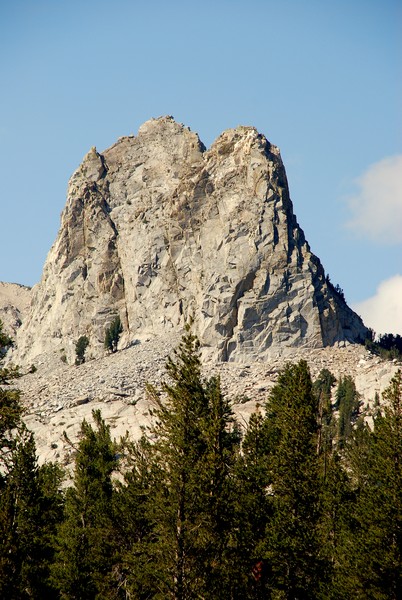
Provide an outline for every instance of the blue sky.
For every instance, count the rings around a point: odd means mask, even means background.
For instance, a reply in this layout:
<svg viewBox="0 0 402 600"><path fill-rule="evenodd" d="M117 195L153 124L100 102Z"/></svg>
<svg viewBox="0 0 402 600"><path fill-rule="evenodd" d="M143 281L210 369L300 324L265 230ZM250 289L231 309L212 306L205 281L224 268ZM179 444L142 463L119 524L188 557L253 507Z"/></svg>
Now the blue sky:
<svg viewBox="0 0 402 600"><path fill-rule="evenodd" d="M32 285L39 280L46 255L56 237L69 177L92 145L102 152L121 135L136 134L139 126L149 118L170 114L196 131L207 147L224 129L242 124L254 126L280 148L286 168L294 210L310 244L334 282L342 286L347 299L376 331L402 333L402 66L402 3L398 0L340 0L328 3L322 0L175 1L96 0L3 0L0 4L0 142L2 250L0 264L0 280Z"/></svg>

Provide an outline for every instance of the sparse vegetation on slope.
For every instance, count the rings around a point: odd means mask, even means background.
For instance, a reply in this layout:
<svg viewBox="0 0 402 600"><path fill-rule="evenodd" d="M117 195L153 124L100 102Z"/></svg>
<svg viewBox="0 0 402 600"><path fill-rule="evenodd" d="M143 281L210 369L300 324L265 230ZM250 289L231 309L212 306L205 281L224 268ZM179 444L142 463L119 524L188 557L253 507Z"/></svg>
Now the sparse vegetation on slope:
<svg viewBox="0 0 402 600"><path fill-rule="evenodd" d="M123 330L122 324L119 316L117 315L113 320L109 327L106 329L104 345L107 350L113 353L117 352L118 343L120 338L120 336Z"/></svg>
<svg viewBox="0 0 402 600"><path fill-rule="evenodd" d="M375 354L386 360L394 360L392 359L402 360L402 336L387 333L379 336L377 340L375 340L375 334L372 330L370 339L367 339L365 343L367 349L374 354Z"/></svg>

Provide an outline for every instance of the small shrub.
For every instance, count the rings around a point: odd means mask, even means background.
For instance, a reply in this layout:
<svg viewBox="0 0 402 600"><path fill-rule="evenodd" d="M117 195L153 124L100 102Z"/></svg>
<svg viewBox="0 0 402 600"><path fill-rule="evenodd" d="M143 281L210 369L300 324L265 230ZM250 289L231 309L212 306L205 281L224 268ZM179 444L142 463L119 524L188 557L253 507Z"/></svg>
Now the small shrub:
<svg viewBox="0 0 402 600"><path fill-rule="evenodd" d="M87 336L81 336L78 340L75 345L75 349L76 355L75 364L78 365L83 364L85 361L85 353L89 343Z"/></svg>
<svg viewBox="0 0 402 600"><path fill-rule="evenodd" d="M110 326L106 330L105 335L105 339L104 344L106 349L114 353L117 351L118 342L123 329L120 318L118 314L113 320Z"/></svg>
<svg viewBox="0 0 402 600"><path fill-rule="evenodd" d="M239 394L241 395L236 395L233 402L235 404L244 404L250 401L250 398L245 394Z"/></svg>

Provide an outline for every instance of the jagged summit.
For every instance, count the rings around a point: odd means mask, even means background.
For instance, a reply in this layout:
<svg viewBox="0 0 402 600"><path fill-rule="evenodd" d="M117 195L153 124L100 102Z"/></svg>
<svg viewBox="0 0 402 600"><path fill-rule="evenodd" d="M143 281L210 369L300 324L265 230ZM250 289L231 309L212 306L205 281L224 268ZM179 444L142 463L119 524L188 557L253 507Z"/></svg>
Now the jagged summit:
<svg viewBox="0 0 402 600"><path fill-rule="evenodd" d="M169 116L144 122L136 136L123 137L101 154L93 147L70 179L66 206L62 214L60 231L46 261L41 281L33 290L30 315L17 334L18 359L32 360L39 353L62 349L73 357L75 340L81 335L87 335L93 356L103 352L104 330L114 314L119 313L124 325L123 344L180 330L190 318L207 354L213 359L234 361L259 359L279 347L321 347L344 341L355 342L365 339L366 329L361 320L326 281L324 270L318 258L312 254L294 215L285 172L279 150L253 127L239 127L223 132L207 151L196 134Z"/></svg>

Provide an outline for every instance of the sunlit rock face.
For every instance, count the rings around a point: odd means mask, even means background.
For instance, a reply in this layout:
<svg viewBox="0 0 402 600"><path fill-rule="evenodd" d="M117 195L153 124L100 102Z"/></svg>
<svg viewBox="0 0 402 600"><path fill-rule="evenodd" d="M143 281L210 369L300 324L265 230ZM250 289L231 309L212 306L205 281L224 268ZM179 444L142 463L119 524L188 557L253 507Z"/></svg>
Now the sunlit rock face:
<svg viewBox="0 0 402 600"><path fill-rule="evenodd" d="M317 347L364 340L367 331L361 320L327 282L320 260L312 253L293 212L285 171L278 149L252 127L241 127L225 131L207 151L196 134L169 116L145 122L136 136L123 137L101 155L93 147L70 179L66 206L62 214L60 231L46 261L41 281L33 290L30 314L18 333L18 357L29 361L38 354L52 350L73 354L75 341L83 334L90 339L89 353L95 356L102 354L105 329L117 312L124 325L123 344L180 330L190 319L206 353L211 359L235 361L260 359L280 347Z"/></svg>

